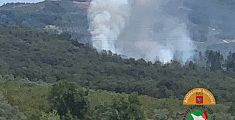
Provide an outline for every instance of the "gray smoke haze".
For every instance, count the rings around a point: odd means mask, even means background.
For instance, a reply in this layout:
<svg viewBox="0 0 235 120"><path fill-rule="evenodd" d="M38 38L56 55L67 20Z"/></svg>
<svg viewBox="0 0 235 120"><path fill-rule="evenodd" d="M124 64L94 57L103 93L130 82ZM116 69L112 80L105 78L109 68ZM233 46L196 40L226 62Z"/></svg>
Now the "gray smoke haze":
<svg viewBox="0 0 235 120"><path fill-rule="evenodd" d="M192 56L194 48L194 46L189 36L186 24L187 21L186 16L187 12L183 6L183 1L179 0L113 0L93 0L89 9L90 29L92 36L93 46L99 50L110 50L115 53L126 55L127 57L142 58L149 61L153 61L159 60L164 63L170 62L171 60L176 59L184 62Z"/></svg>

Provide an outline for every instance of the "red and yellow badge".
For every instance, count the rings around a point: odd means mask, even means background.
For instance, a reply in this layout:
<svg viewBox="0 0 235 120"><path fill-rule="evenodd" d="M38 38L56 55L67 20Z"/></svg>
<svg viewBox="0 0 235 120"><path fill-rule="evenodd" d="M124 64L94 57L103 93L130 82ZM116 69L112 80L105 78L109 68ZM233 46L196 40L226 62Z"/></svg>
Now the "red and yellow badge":
<svg viewBox="0 0 235 120"><path fill-rule="evenodd" d="M204 88L197 88L190 90L186 95L183 102L184 105L215 105L216 103L214 96L210 91Z"/></svg>

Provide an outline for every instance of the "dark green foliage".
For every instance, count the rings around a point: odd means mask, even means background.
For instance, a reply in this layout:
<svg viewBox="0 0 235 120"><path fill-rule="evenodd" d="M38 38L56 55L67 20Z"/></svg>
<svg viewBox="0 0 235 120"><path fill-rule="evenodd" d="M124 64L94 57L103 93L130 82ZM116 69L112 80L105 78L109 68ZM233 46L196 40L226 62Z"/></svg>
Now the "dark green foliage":
<svg viewBox="0 0 235 120"><path fill-rule="evenodd" d="M227 58L227 71L231 71L235 72L235 53L232 53L230 52Z"/></svg>
<svg viewBox="0 0 235 120"><path fill-rule="evenodd" d="M19 112L16 108L7 103L7 102L1 92L0 95L0 120L26 120L26 118L23 113Z"/></svg>
<svg viewBox="0 0 235 120"><path fill-rule="evenodd" d="M222 68L223 57L221 53L219 51L217 52L216 50L216 52L209 50L211 51L206 51L207 62L209 65L211 71L221 70Z"/></svg>
<svg viewBox="0 0 235 120"><path fill-rule="evenodd" d="M143 120L145 119L143 109L142 111L142 106L138 98L138 95L136 94L131 94L128 98L129 105L128 110L128 120Z"/></svg>
<svg viewBox="0 0 235 120"><path fill-rule="evenodd" d="M116 114L114 114L113 119L116 120L144 120L144 115L141 109L141 105L138 99L137 95L133 95L133 94L129 96L127 101L124 100L124 98L120 98L116 100L114 100L114 102L112 106L112 109L114 109Z"/></svg>
<svg viewBox="0 0 235 120"><path fill-rule="evenodd" d="M231 106L229 110L229 114L230 112L234 117L235 115L235 102L233 101Z"/></svg>
<svg viewBox="0 0 235 120"><path fill-rule="evenodd" d="M128 98L127 100L123 97L118 98L114 99L112 104L110 105L101 105L97 107L96 108L94 112L92 113L93 119L100 120L145 120L145 117L142 109L142 105L141 105L137 95L135 94L131 94Z"/></svg>
<svg viewBox="0 0 235 120"><path fill-rule="evenodd" d="M75 117L81 118L85 117L82 115L86 112L87 106L87 102L86 97L88 94L88 92L86 90L82 89L78 89L78 88L75 83L61 82L60 83L53 85L51 92L49 96L49 100L51 105L51 108L57 111L60 116L65 120L71 120L71 118L77 118Z"/></svg>

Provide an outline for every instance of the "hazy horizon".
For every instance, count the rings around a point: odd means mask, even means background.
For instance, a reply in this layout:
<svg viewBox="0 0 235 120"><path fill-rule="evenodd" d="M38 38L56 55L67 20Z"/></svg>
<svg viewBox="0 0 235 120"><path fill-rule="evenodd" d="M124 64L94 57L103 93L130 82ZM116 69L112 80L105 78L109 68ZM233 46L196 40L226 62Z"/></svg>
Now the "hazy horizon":
<svg viewBox="0 0 235 120"><path fill-rule="evenodd" d="M3 0L1 1L0 2L0 6L4 4L5 3L16 3L20 2L23 3L34 3L43 1L45 0Z"/></svg>

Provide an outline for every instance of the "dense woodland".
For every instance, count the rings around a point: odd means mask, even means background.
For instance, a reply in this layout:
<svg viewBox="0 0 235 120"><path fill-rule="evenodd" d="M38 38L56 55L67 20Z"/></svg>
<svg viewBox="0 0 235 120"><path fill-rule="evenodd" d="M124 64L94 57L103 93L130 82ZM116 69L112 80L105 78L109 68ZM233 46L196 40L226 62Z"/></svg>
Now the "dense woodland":
<svg viewBox="0 0 235 120"><path fill-rule="evenodd" d="M31 82L26 79L14 78L15 77L10 75L0 76L0 92L1 90L0 99L0 115L2 120L144 120L148 119L155 120L181 120L184 113L188 106L182 106L182 101L175 98L165 98L159 99L147 96L139 95L135 93L130 94L109 92L110 91L97 90L93 90L79 86L78 84L64 81L53 84L50 84L42 82ZM224 102L223 104L219 104L210 107L214 112L213 116L216 116L216 119L221 120L234 120L234 103L228 102Z"/></svg>
<svg viewBox="0 0 235 120"><path fill-rule="evenodd" d="M0 61L1 87L2 94L0 96L0 101L5 101L0 103L0 109L7 107L6 112L13 111L15 116L7 114L5 118L14 117L9 119L24 119L63 120L92 119L96 118L102 120L140 120L148 118L157 119L176 119L178 112L182 109L181 102L186 92L195 87L205 87L213 92L219 105L215 107L215 111L224 116L228 117L228 120L232 119L232 114L234 114L235 84L235 53L230 52L228 56L221 55L219 51L206 51L205 53L199 52L192 60L184 64L173 60L171 63L163 64L157 61L154 63L146 61L142 59L136 60L132 58L124 59L120 56L107 51L103 51L99 53L89 45L81 44L71 38L69 34L54 35L46 32L39 32L33 29L11 26L0 25ZM107 92L102 90L113 91ZM159 114L164 113L165 115Z"/></svg>

